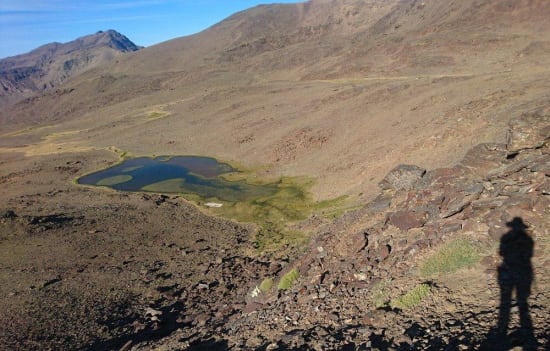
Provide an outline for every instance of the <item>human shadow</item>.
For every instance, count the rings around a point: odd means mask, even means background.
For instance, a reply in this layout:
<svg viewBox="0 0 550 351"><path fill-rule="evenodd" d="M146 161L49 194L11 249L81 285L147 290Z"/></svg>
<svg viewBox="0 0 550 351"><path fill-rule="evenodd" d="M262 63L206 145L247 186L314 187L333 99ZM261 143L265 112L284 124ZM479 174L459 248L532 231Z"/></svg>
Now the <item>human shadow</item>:
<svg viewBox="0 0 550 351"><path fill-rule="evenodd" d="M534 334L533 325L529 311L528 298L531 292L531 286L534 276L531 260L534 244L533 240L527 232L528 228L520 217L516 217L506 224L510 229L500 240L499 254L502 258L502 262L498 269L498 280L500 288L500 299L499 314L496 328L491 331L486 341L481 349L504 350L517 346L523 346L523 350L536 350L537 342ZM510 323L512 308L512 295L515 290L516 305L519 311L520 329L508 335L508 328Z"/></svg>

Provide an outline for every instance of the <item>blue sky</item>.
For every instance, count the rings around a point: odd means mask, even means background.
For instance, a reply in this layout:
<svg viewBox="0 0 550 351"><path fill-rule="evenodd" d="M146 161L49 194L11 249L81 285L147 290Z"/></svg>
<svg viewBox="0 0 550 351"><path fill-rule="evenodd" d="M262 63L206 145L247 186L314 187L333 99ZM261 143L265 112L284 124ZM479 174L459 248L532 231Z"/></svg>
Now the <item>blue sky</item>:
<svg viewBox="0 0 550 351"><path fill-rule="evenodd" d="M300 0L178 0L62 0L0 0L0 58L24 53L49 42L67 42L84 35L92 34L100 30L114 29L125 35L137 45L147 46L178 37L198 32L216 23L234 13L260 4L273 2L282 3L300 2Z"/></svg>

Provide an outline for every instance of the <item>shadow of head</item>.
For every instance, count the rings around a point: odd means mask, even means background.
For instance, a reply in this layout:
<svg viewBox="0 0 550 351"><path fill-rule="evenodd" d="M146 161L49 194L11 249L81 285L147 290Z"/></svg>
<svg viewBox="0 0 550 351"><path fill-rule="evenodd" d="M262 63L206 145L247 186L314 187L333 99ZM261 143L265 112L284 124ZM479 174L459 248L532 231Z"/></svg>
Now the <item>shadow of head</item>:
<svg viewBox="0 0 550 351"><path fill-rule="evenodd" d="M522 231L528 228L528 227L523 221L520 217L516 217L511 221L506 223L507 226L513 230Z"/></svg>

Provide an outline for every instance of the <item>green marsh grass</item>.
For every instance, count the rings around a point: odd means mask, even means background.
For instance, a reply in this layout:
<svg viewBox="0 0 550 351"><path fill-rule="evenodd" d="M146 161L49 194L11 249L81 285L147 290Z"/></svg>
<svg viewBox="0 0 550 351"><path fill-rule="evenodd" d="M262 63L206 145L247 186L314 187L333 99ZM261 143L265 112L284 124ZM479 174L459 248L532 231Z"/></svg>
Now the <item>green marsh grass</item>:
<svg viewBox="0 0 550 351"><path fill-rule="evenodd" d="M298 269L294 268L281 277L277 287L278 290L287 290L291 288L299 277L299 273Z"/></svg>
<svg viewBox="0 0 550 351"><path fill-rule="evenodd" d="M264 169L249 169L231 164L222 163L228 168L228 173L223 173L219 176L207 178L198 174L194 175L209 181L204 184L192 184L181 178L168 179L147 185L138 190L159 193L175 193L180 194L190 201L199 205L208 202L222 203L223 207L205 209L210 213L244 223L255 223L258 229L255 236L252 240L257 252L273 252L283 249L292 249L305 247L309 239L308 234L291 228L314 213L326 218L334 218L353 207L346 207L350 201L345 195L334 199L319 201L314 200L310 190L315 183L311 178L303 177L289 177L271 178L262 176ZM112 186L128 181L132 179L129 174L123 174L103 179L95 185ZM108 148L119 155L121 160L118 164L130 157L128 153L115 147ZM122 172L131 172L141 166L123 168ZM168 161L173 156L166 156L164 161Z"/></svg>
<svg viewBox="0 0 550 351"><path fill-rule="evenodd" d="M429 295L431 287L427 284L419 284L411 290L405 294L397 298L390 301L390 307L399 309L404 310L412 308L420 304L425 297Z"/></svg>
<svg viewBox="0 0 550 351"><path fill-rule="evenodd" d="M132 180L132 176L128 175L118 175L114 176L102 179L96 183L99 186L111 186L127 182L128 181Z"/></svg>
<svg viewBox="0 0 550 351"><path fill-rule="evenodd" d="M434 276L440 274L447 274L452 273L462 268L468 267L472 266L478 262L480 258L479 249L470 242L469 240L460 238L443 244L440 248L424 261L420 267L420 272L421 276L426 277Z"/></svg>
<svg viewBox="0 0 550 351"><path fill-rule="evenodd" d="M274 285L274 279L270 277L271 278L265 278L261 283L259 286L260 291L264 293L266 293L272 290Z"/></svg>

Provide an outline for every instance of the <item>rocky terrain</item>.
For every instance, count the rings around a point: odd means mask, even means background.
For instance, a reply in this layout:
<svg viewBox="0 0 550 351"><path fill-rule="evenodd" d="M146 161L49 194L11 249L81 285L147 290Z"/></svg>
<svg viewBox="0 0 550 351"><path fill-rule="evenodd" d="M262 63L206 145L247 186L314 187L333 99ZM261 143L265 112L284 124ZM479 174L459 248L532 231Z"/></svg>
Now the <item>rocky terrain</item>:
<svg viewBox="0 0 550 351"><path fill-rule="evenodd" d="M549 243L550 110L546 108L523 114L511 121L507 144L481 144L468 151L463 160L455 166L427 171L417 166L400 165L380 182L381 194L366 206L347 213L334 222L312 217L308 225L319 228L306 254L290 257L245 255L242 250L250 246L253 228L204 215L180 197L96 191L69 185L70 177L85 168L77 158L45 157L22 172L14 172L2 178L2 184L29 189L6 201L1 221L2 278L2 337L4 349L122 349L126 350L235 349L331 349L416 350L495 349L520 345L526 350L543 349L549 345L549 283L546 271L550 262ZM499 310L498 247L513 218L522 218L535 245L532 265L536 276L529 301L533 338L518 336L517 306L511 313L511 335L507 340L493 337ZM418 273L420 264L443 244L458 238L468 238L481 250L481 260L469 268L425 279ZM278 291L274 288L255 296L254 287L265 277L278 277L296 266L301 274L291 289ZM386 303L422 283L430 284L430 294L413 307L401 310ZM51 178L66 178L66 185L51 191ZM43 174L42 181L32 180L36 173ZM14 168L26 160L13 160Z"/></svg>
<svg viewBox="0 0 550 351"><path fill-rule="evenodd" d="M200 33L128 53L55 82L55 88L32 92L19 101L0 102L0 349L11 350L309 350L544 350L549 348L549 213L550 59L549 2L542 0L447 1L313 0L302 4L264 5L239 13ZM305 220L287 224L289 228L309 235L308 245L283 245L273 252L261 252L255 247L258 226L211 216L206 208L175 194L129 193L76 185L75 178L119 162L123 156L197 155L214 157L255 171L258 177L300 176L312 180L311 197L320 201L344 196L351 205L335 213L315 212ZM463 265L452 269L439 268L458 255ZM521 291L522 298L506 299L511 286Z"/></svg>
<svg viewBox="0 0 550 351"><path fill-rule="evenodd" d="M140 49L125 36L113 30L99 32L95 34L83 37L67 43L53 43L47 44L28 53L6 58L0 59L0 105L6 105L43 91L54 88L69 79L95 67L105 64L119 56L123 53L135 51Z"/></svg>

